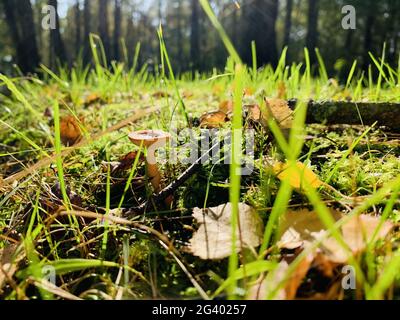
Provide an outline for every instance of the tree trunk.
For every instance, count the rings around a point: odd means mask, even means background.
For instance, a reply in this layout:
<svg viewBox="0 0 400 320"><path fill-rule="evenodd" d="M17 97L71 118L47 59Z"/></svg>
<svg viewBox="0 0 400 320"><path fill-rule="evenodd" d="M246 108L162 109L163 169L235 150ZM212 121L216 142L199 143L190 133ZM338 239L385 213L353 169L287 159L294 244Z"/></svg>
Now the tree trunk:
<svg viewBox="0 0 400 320"><path fill-rule="evenodd" d="M278 15L278 0L256 0L245 9L243 16L244 25L243 42L243 57L246 63L251 64L252 60L251 43L254 40L256 44L257 54L257 60L260 65L271 64L276 65L278 59L276 33L276 23Z"/></svg>
<svg viewBox="0 0 400 320"><path fill-rule="evenodd" d="M114 59L117 61L121 60L120 59L120 48L121 28L121 15L122 17L121 8L121 0L115 0L114 9L114 32L113 41Z"/></svg>
<svg viewBox="0 0 400 320"><path fill-rule="evenodd" d="M40 57L38 52L32 6L29 0L20 0L15 2L10 0L2 0L7 24L10 30L11 36L15 44L16 58L16 62L23 73L33 73L40 63Z"/></svg>
<svg viewBox="0 0 400 320"><path fill-rule="evenodd" d="M90 63L91 52L90 47L90 43L91 21L91 4L90 6L91 1L89 0L85 0L84 3L84 39L83 43L84 47L83 58L85 66L86 65Z"/></svg>
<svg viewBox="0 0 400 320"><path fill-rule="evenodd" d="M176 19L177 21L177 44L178 52L177 57L179 62L180 68L179 72L181 72L183 68L184 61L183 60L183 45L182 18L182 0L178 0L177 7Z"/></svg>
<svg viewBox="0 0 400 320"><path fill-rule="evenodd" d="M98 15L99 23L99 34L101 38L104 48L107 57L109 57L110 49L109 28L108 9L108 0L99 0L99 17Z"/></svg>
<svg viewBox="0 0 400 320"><path fill-rule="evenodd" d="M294 0L287 0L286 12L285 21L284 35L283 46L285 47L289 45L290 41L290 37L292 22L293 1Z"/></svg>
<svg viewBox="0 0 400 320"><path fill-rule="evenodd" d="M76 29L75 40L75 53L77 57L80 53L81 47L81 13L80 9L79 0L76 0L75 9L75 25Z"/></svg>
<svg viewBox="0 0 400 320"><path fill-rule="evenodd" d="M191 51L192 71L194 72L199 70L200 63L199 59L200 55L200 38L199 11L199 4L198 0L191 0L191 8L192 12L191 19Z"/></svg>
<svg viewBox="0 0 400 320"><path fill-rule="evenodd" d="M319 9L318 0L309 0L308 15L308 24L306 40L306 46L309 50L311 66L315 64L317 60L316 57L315 48L317 48L318 36L318 19Z"/></svg>
<svg viewBox="0 0 400 320"><path fill-rule="evenodd" d="M59 17L57 11L58 5L58 1L56 0L49 0L49 5L53 6L56 10L56 28L50 30L50 64L52 68L56 67L56 62L58 61L62 63L67 61L67 57L63 41L61 36L60 29L60 24Z"/></svg>
<svg viewBox="0 0 400 320"><path fill-rule="evenodd" d="M370 61L369 52L373 51L373 32L375 20L375 17L373 13L369 10L370 12L367 17L366 22L366 26L364 40L364 56L363 60L364 66L364 70L368 70L368 65L369 67Z"/></svg>

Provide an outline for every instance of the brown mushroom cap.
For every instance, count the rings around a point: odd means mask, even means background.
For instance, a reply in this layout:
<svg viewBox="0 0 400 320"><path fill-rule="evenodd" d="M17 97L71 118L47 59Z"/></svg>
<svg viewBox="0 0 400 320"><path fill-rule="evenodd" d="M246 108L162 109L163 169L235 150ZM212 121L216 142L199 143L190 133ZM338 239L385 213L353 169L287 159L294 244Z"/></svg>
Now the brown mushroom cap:
<svg viewBox="0 0 400 320"><path fill-rule="evenodd" d="M160 130L143 130L139 131L133 132L129 134L129 138L131 142L138 146L142 145L142 142L145 147L148 147L157 142L161 142L165 143L169 140L171 136L170 134Z"/></svg>

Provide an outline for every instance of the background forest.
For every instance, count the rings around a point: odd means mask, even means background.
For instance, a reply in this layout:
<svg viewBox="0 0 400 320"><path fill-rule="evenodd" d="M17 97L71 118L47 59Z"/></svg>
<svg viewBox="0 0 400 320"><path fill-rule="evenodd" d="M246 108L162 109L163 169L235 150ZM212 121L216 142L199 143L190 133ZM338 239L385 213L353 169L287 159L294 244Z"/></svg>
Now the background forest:
<svg viewBox="0 0 400 320"><path fill-rule="evenodd" d="M69 66L83 60L85 64L90 63L89 34L94 32L102 37L108 59L132 63L136 44L141 43L139 66L146 64L151 72L159 62L159 44L155 29L161 22L168 51L175 71L179 73L192 70L209 71L214 68L222 69L226 62L227 54L222 42L206 17L197 0L62 0L17 0L1 0L0 11L0 73L12 73L14 64L18 65L22 72L34 72L41 62L54 69L58 63ZM219 0L210 2L245 62L251 64L251 40L256 41L258 61L260 65L269 63L276 64L281 51L285 46L289 46L288 61L300 61L303 57L303 47L309 47L311 54L316 46L320 48L330 75L342 77L347 74L355 58L366 68L371 61L367 53L379 54L385 41L388 47L388 63L397 64L396 52L399 40L400 0L347 0L240 0ZM46 3L58 7L57 29L49 31L42 29L41 24L44 15L42 9ZM357 20L356 30L343 30L341 23L343 18L342 7L350 4L356 8ZM315 63L316 57L312 54L311 58Z"/></svg>

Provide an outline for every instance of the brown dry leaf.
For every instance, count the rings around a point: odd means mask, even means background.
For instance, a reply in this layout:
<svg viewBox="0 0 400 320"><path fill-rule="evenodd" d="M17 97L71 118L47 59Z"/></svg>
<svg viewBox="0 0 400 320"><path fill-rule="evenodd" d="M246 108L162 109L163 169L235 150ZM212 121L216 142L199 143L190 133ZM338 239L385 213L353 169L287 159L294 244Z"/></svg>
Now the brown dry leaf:
<svg viewBox="0 0 400 320"><path fill-rule="evenodd" d="M215 112L210 112L205 114L201 116L200 121L200 127L202 128L206 128L210 129L214 128L218 128L224 125L227 121L227 114L221 111L213 111Z"/></svg>
<svg viewBox="0 0 400 320"><path fill-rule="evenodd" d="M16 250L18 246L15 244L6 247L0 250L0 288L0 292L1 290L5 284L8 278L12 278L17 269L17 260L15 257Z"/></svg>
<svg viewBox="0 0 400 320"><path fill-rule="evenodd" d="M186 99L189 99L193 97L194 96L193 92L189 91L190 90L186 90L182 93L182 97Z"/></svg>
<svg viewBox="0 0 400 320"><path fill-rule="evenodd" d="M190 241L190 253L203 259L216 260L220 260L230 256L232 249L232 230L231 225L232 207L230 203L226 203L217 207L204 209L196 208L193 211L193 216L200 226L197 232L195 233ZM237 240L236 247L238 252L240 252L241 247L254 248L259 246L262 241L264 228L262 219L253 208L243 203L239 203L239 208L240 234L238 228L237 233Z"/></svg>
<svg viewBox="0 0 400 320"><path fill-rule="evenodd" d="M287 163L276 162L272 167L273 171L281 181L289 179L291 186L297 190L301 190L308 185L316 189L323 186L324 184L318 177L314 172L301 162L297 162L295 167Z"/></svg>
<svg viewBox="0 0 400 320"><path fill-rule="evenodd" d="M88 95L84 97L84 106L87 107L94 104L104 102L104 100L99 93L92 92L94 93L89 93Z"/></svg>
<svg viewBox="0 0 400 320"><path fill-rule="evenodd" d="M298 265L297 267L287 282L285 287L286 295L286 299L288 300L292 300L296 298L297 293L298 289L302 283L304 278L305 278L312 264L314 258L312 254L303 259Z"/></svg>
<svg viewBox="0 0 400 320"><path fill-rule="evenodd" d="M278 247L282 249L287 249L291 250L302 247L306 247L318 238L322 234L326 232L326 229L324 225L321 221L317 213L306 209L296 211L288 211L282 218L280 222L280 230L279 234L282 235L278 243ZM343 218L343 214L335 210L331 210L332 217L337 221Z"/></svg>
<svg viewBox="0 0 400 320"><path fill-rule="evenodd" d="M244 90L244 96L253 96L254 94L254 89L250 87L246 87Z"/></svg>
<svg viewBox="0 0 400 320"><path fill-rule="evenodd" d="M130 169L135 162L138 154L137 152L130 152L124 156L120 159L118 164L113 171L124 171ZM143 161L144 159L144 157L142 153L141 153L139 161Z"/></svg>
<svg viewBox="0 0 400 320"><path fill-rule="evenodd" d="M266 107L262 114L262 124L267 127L268 125L268 120L272 118L277 122L281 129L285 130L289 130L292 126L293 120L293 112L290 108L286 100L270 98L265 98Z"/></svg>
<svg viewBox="0 0 400 320"><path fill-rule="evenodd" d="M60 119L60 129L61 139L62 143L66 146L71 146L77 143L82 137L81 129L75 117L71 116L67 116Z"/></svg>
<svg viewBox="0 0 400 320"><path fill-rule="evenodd" d="M233 101L231 100L223 100L225 101L221 101L219 105L219 111L223 112L227 114L233 112Z"/></svg>
<svg viewBox="0 0 400 320"><path fill-rule="evenodd" d="M318 214L305 209L300 211L289 211L282 219L280 230L281 237L278 243L278 247L282 249L295 249L300 247L307 248L315 241L326 235L327 230L320 220ZM380 222L379 218L367 215L361 215L352 218L343 225L340 230L345 241L354 255L358 254L365 250L369 241L371 241L374 234ZM348 256L346 252L338 242L331 236L323 240L315 255L322 254L326 260L321 257L315 260L316 264L323 268L328 265L333 269L335 264L344 264L348 262ZM393 228L393 224L385 221L375 239L380 240L385 238ZM345 216L337 211L331 210L332 216L336 222ZM332 270L327 270L326 274L331 274Z"/></svg>
<svg viewBox="0 0 400 320"><path fill-rule="evenodd" d="M152 93L152 97L157 99L169 97L171 96L166 92L162 91L159 91L155 92L153 95Z"/></svg>
<svg viewBox="0 0 400 320"><path fill-rule="evenodd" d="M246 105L242 108L247 111L248 115L248 118L254 121L260 121L261 117L261 112L260 108L258 104L253 104L255 105Z"/></svg>
<svg viewBox="0 0 400 320"><path fill-rule="evenodd" d="M366 249L367 245L372 239L376 230L380 223L380 218L368 215L361 215L353 217L343 225L341 229L344 241L346 242L354 255L356 255L362 252ZM331 237L324 241L322 244L326 254L331 261L339 264L347 262L348 258L345 250L338 244L336 240ZM379 231L375 239L380 240L385 239L386 237L394 227L392 223L388 221L385 221Z"/></svg>

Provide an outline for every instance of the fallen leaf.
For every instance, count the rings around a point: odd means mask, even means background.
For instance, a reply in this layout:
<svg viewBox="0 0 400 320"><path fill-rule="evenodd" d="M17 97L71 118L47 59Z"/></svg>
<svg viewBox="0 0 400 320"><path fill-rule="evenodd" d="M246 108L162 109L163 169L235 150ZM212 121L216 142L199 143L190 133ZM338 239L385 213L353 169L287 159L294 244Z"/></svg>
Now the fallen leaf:
<svg viewBox="0 0 400 320"><path fill-rule="evenodd" d="M118 164L114 169L113 171L124 171L130 169L135 162L138 154L137 152L130 152L124 156L120 159ZM142 153L140 156L140 160L138 161L143 161L144 159L144 157Z"/></svg>
<svg viewBox="0 0 400 320"><path fill-rule="evenodd" d="M219 111L224 112L226 114L233 112L233 101L231 100L223 100L225 101L221 101L219 105Z"/></svg>
<svg viewBox="0 0 400 320"><path fill-rule="evenodd" d="M277 162L272 167L273 171L281 181L288 180L290 181L290 185L297 190L301 190L308 185L316 189L323 186L324 184L318 177L314 172L301 162L297 162L295 166L293 166L288 163Z"/></svg>
<svg viewBox="0 0 400 320"><path fill-rule="evenodd" d="M253 105L246 105L242 108L247 112L248 116L248 118L254 121L260 121L261 117L261 111L259 105L255 104Z"/></svg>
<svg viewBox="0 0 400 320"><path fill-rule="evenodd" d="M93 93L95 92L87 94L84 98L84 106L87 107L96 103L100 103L105 101L104 100L99 93Z"/></svg>
<svg viewBox="0 0 400 320"><path fill-rule="evenodd" d="M61 139L62 143L66 146L71 146L77 143L82 137L82 135L80 127L75 117L71 116L67 116L60 119L60 131Z"/></svg>
<svg viewBox="0 0 400 320"><path fill-rule="evenodd" d="M190 241L190 253L203 259L216 260L220 260L229 257L232 251L232 229L231 225L232 213L232 207L230 203L226 203L217 207L204 209L196 208L193 211L193 216L200 226L197 232L195 233ZM239 208L240 234L238 227L236 244L237 252L240 252L241 247L254 248L259 246L262 241L264 228L262 219L253 208L243 203L239 203Z"/></svg>
<svg viewBox="0 0 400 320"><path fill-rule="evenodd" d="M152 97L159 99L162 98L170 97L170 95L166 92L162 91L158 91L154 93L153 92Z"/></svg>
<svg viewBox="0 0 400 320"><path fill-rule="evenodd" d="M215 112L210 112L205 114L201 116L200 121L200 127L202 128L206 128L210 129L214 128L218 128L224 125L227 121L227 114L221 111L213 111Z"/></svg>
<svg viewBox="0 0 400 320"><path fill-rule="evenodd" d="M280 229L279 233L281 237L277 244L280 249L285 249L292 250L301 247L306 247L316 240L321 233L325 233L326 229L316 212L303 209L304 210L293 211L289 211L281 218L280 225ZM335 221L339 221L343 217L342 213L335 210L331 210L332 217Z"/></svg>
<svg viewBox="0 0 400 320"><path fill-rule="evenodd" d="M266 127L268 127L268 122L271 118L275 120L278 124L280 128L284 130L288 130L292 127L293 119L293 112L290 108L286 100L269 98L265 98L265 103L266 107L265 110L262 110L262 124Z"/></svg>
<svg viewBox="0 0 400 320"><path fill-rule="evenodd" d="M327 231L316 212L310 211L305 209L300 211L290 211L281 219L280 230L281 237L278 243L278 247L282 249L295 249L300 247L307 248L327 234ZM344 223L340 229L344 241L348 246L352 253L356 255L364 251L367 247L368 242L371 241L376 229L380 223L380 218L367 215L361 215L353 217ZM348 263L348 256L344 248L331 236L322 241L315 254L322 254L326 260L319 257L316 262L321 266L328 264L327 263L342 264ZM386 221L383 224L375 239L376 240L381 240L385 238L393 228L393 223ZM343 214L335 210L331 210L332 216L335 221L339 221L340 219L345 218Z"/></svg>
<svg viewBox="0 0 400 320"><path fill-rule="evenodd" d="M343 225L341 229L344 240L354 255L362 253L367 247L367 245L372 239L376 230L380 223L380 219L376 217L367 215L362 215L353 217ZM326 254L332 262L341 264L347 263L348 259L346 252L340 244L334 239L331 237L322 242L323 247L326 252ZM376 240L384 240L393 228L393 224L391 222L385 221L379 231L376 237Z"/></svg>
<svg viewBox="0 0 400 320"><path fill-rule="evenodd" d="M250 87L246 87L244 90L244 96L250 96L254 95L254 89Z"/></svg>

